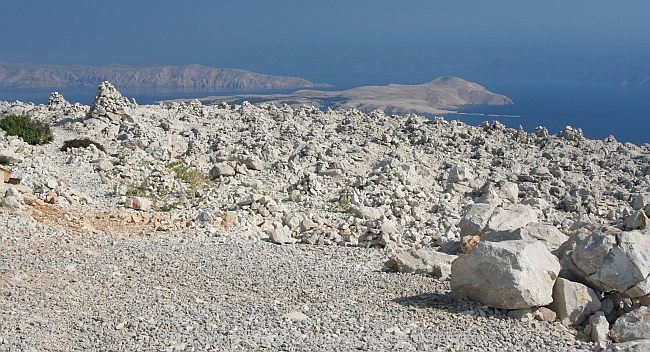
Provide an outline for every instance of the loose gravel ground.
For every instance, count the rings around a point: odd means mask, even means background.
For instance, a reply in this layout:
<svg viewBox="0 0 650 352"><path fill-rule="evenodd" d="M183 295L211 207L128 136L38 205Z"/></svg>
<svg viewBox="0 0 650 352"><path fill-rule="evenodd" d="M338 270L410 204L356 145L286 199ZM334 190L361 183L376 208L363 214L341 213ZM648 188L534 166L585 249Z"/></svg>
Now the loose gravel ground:
<svg viewBox="0 0 650 352"><path fill-rule="evenodd" d="M591 349L592 345L575 339L575 331L546 323L519 321L505 317L504 313L466 300L455 300L450 294L448 282L417 275L386 273L381 270L385 257L383 250L329 246L296 245L282 246L232 232L214 236L192 233L169 233L155 232L143 235L127 235L57 228L15 214L0 213L0 278L0 351L100 350L131 351L231 351L346 351L350 350L487 351L564 351Z"/></svg>

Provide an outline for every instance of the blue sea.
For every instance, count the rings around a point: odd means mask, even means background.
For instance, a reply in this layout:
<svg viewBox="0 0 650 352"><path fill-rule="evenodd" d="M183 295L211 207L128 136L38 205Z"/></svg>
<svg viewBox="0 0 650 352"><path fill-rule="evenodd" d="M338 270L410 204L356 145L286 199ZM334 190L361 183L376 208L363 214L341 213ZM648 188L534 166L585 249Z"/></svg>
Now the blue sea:
<svg viewBox="0 0 650 352"><path fill-rule="evenodd" d="M474 106L461 109L461 114L452 114L443 116L448 120L455 119L477 126L484 121L499 121L509 127L515 128L521 125L528 132L539 126L547 127L551 133L557 133L567 125L582 129L585 136L592 139L603 139L612 134L618 141L639 144L650 143L650 85L625 86L592 82L558 81L530 82L512 81L495 81L491 82L479 82L490 90L510 97L515 104L506 106ZM243 93L234 91L206 92L188 92L168 90L121 90L125 96L134 98L141 104L149 104L166 99L203 97L211 95L227 95ZM12 101L16 100L46 103L51 90L14 89L12 90L0 90L0 100ZM69 102L91 103L96 90L90 89L59 90Z"/></svg>
<svg viewBox="0 0 650 352"><path fill-rule="evenodd" d="M557 133L567 125L582 129L585 136L591 139L603 139L611 135L621 142L631 142L639 145L650 142L650 85L625 86L590 82L522 82L510 81L485 84L491 91L503 94L511 98L515 104L506 106L472 106L460 110L464 115L454 114L446 115L445 118L460 120L469 124L479 124L484 121L499 121L509 127L515 128L521 125L527 131L531 131L538 126L543 126L549 129L549 133Z"/></svg>

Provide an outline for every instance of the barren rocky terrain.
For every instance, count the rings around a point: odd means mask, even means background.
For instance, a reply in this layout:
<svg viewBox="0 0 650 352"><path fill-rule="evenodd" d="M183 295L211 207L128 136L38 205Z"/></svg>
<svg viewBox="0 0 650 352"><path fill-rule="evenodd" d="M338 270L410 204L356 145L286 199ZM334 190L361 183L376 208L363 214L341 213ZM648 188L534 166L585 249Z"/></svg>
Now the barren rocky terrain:
<svg viewBox="0 0 650 352"><path fill-rule="evenodd" d="M475 128L456 121L346 109L336 110L270 104L204 105L197 101L142 106L122 96L110 83L101 83L92 106L68 103L61 94L52 94L47 105L0 101L0 114L23 114L52 125L54 142L32 146L0 131L0 158L3 178L0 217L0 350L284 350L289 351L370 350L499 351L648 350L649 278L650 147L624 144L611 137L604 140L586 140L579 129L567 127L555 136L542 127L526 133L489 121ZM88 138L94 143L62 149L65 141Z"/></svg>

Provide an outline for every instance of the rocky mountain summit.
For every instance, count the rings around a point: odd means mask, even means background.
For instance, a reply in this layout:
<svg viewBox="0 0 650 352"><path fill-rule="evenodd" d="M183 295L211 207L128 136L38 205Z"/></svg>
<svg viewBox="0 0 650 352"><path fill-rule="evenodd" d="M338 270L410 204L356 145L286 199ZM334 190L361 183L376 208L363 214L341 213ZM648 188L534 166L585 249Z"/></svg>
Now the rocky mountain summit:
<svg viewBox="0 0 650 352"><path fill-rule="evenodd" d="M128 88L160 88L202 92L227 89L248 90L279 89L296 89L329 87L328 84L316 83L297 77L266 75L243 70L226 68L218 68L200 65L170 66L155 65L138 67L125 65L85 66L80 65L70 66L44 65L22 65L0 62L0 87L11 88L85 88L96 87L98 83L107 80L121 87Z"/></svg>
<svg viewBox="0 0 650 352"><path fill-rule="evenodd" d="M440 114L455 111L460 107L470 105L505 105L512 104L512 100L505 96L491 92L479 84L456 77L440 77L430 82L412 85L400 84L390 84L383 86L364 86L341 91L301 90L288 94L217 96L198 99L204 103L209 104L224 102L235 102L247 99L251 101L271 103L278 105L286 104L291 106L312 105L320 108L343 109L355 109L368 113L376 110L380 110L387 114L406 114L410 113L429 114Z"/></svg>
<svg viewBox="0 0 650 352"><path fill-rule="evenodd" d="M397 116L378 111L363 113L355 109L328 110L272 104L204 105L199 100L142 106L122 96L110 82L101 83L92 106L70 104L59 94L53 94L47 105L0 101L0 113L25 115L52 125L54 143L32 146L15 137L0 133L0 158L3 176L0 218L2 258L0 289L0 348L84 349L101 348L191 350L228 349L314 350L349 349L392 350L489 350L554 351L603 349L644 351L649 348L650 260L650 146L584 138L580 129L569 127L554 135L541 126L530 132L487 121L479 126L414 115ZM91 141L74 147L66 142L85 138Z"/></svg>

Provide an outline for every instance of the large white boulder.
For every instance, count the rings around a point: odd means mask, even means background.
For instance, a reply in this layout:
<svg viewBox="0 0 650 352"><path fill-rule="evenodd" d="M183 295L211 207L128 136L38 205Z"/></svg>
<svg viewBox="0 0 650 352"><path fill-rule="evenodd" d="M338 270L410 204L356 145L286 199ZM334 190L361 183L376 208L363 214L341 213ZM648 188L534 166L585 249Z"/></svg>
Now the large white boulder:
<svg viewBox="0 0 650 352"><path fill-rule="evenodd" d="M485 233L492 232L511 232L526 226L530 223L538 222L538 211L528 205L518 204L512 204L501 208L497 208L490 218L485 229Z"/></svg>
<svg viewBox="0 0 650 352"><path fill-rule="evenodd" d="M451 289L453 294L460 297L466 297L483 303L493 308L506 309L519 309L547 305L552 302L553 287L561 265L541 241L503 241L501 242L482 242L474 249L467 254L461 256L452 262L451 275Z"/></svg>
<svg viewBox="0 0 650 352"><path fill-rule="evenodd" d="M461 236L474 235L480 235L483 231L496 208L496 205L487 203L475 203L467 208L459 223L460 234Z"/></svg>
<svg viewBox="0 0 650 352"><path fill-rule="evenodd" d="M512 231L487 232L481 236L481 240L495 242L507 240L539 240L544 242L549 250L553 251L561 246L569 238L554 226L540 223L530 223L523 227Z"/></svg>
<svg viewBox="0 0 650 352"><path fill-rule="evenodd" d="M577 240L575 248L570 254L571 264L569 269L579 278L591 286L604 292L617 291L631 297L639 297L650 294L650 285L648 285L648 278L650 274L650 235L645 231L629 231L614 235L599 233L595 233Z"/></svg>

